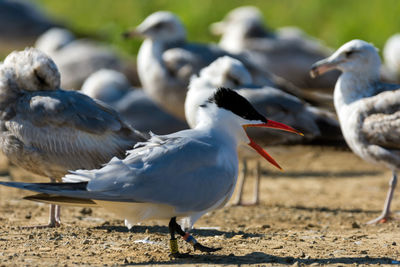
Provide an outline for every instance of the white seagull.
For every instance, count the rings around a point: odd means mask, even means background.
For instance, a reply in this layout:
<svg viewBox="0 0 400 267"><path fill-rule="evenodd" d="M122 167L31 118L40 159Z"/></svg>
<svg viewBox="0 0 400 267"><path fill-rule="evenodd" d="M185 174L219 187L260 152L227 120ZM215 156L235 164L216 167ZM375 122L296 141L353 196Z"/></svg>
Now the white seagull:
<svg viewBox="0 0 400 267"><path fill-rule="evenodd" d="M143 135L123 122L117 113L109 107L80 93L60 89L60 75L54 62L47 56L38 50L31 48L24 51L11 53L0 67L0 121L1 125L0 134L0 148L10 161L19 166L36 174L48 177L53 181L59 181L69 170L98 168L115 156L123 157L126 150L138 142L146 140ZM48 226L58 226L60 222L59 208L52 205L50 212L50 221Z"/></svg>
<svg viewBox="0 0 400 267"><path fill-rule="evenodd" d="M138 74L144 90L149 96L153 100L171 114L183 120L185 119L184 114L184 103L188 84L192 75L197 73L203 68L219 57L231 54L215 45L207 44L190 43L186 41L186 33L184 27L178 17L170 12L164 11L159 11L150 15L138 26L132 31L124 33L125 37L144 37L145 39L140 48L137 59ZM256 68L254 64L246 60L246 66L249 70L253 77L254 82L260 85L280 86L288 90L295 91L298 89L279 78L274 76L263 69ZM246 59L242 55L241 60Z"/></svg>
<svg viewBox="0 0 400 267"><path fill-rule="evenodd" d="M396 173L400 166L400 85L383 83L379 81L381 61L376 48L371 44L361 40L353 40L341 46L332 56L314 64L311 71L312 76L320 75L332 69L337 69L342 71L334 89L334 103L345 140L354 153L367 161L382 164L391 169L393 174L389 184L389 189L382 214L377 218L368 223L386 222L390 215L390 205L397 182L397 177Z"/></svg>
<svg viewBox="0 0 400 267"><path fill-rule="evenodd" d="M81 89L81 92L91 97L102 101L108 104L116 110L125 121L134 126L138 130L144 132L152 132L158 134L167 134L189 128L185 122L176 118L163 110L150 99L141 89L132 87L125 75L117 71L108 69L102 69L89 76L85 81Z"/></svg>
<svg viewBox="0 0 400 267"><path fill-rule="evenodd" d="M398 82L400 82L400 33L397 33L392 36L387 40L385 44L382 52L384 60L384 64L383 75L390 80Z"/></svg>
<svg viewBox="0 0 400 267"><path fill-rule="evenodd" d="M306 143L316 139L322 142L343 140L340 131L340 127L335 117L332 113L313 107L297 98L278 89L271 87L258 87L253 85L251 76L243 64L239 61L228 56L224 56L216 60L207 67L202 69L199 75L192 77L189 87L185 103L185 113L188 124L194 129L198 122L197 111L202 103L215 93L215 88L222 87L229 87L234 88L240 95L244 97L255 107L258 112L267 117L288 124L301 131L305 134L305 138L297 135L287 134L282 134L266 129L255 129L248 131L250 136L263 146L272 145L302 143ZM256 155L245 147L240 147L239 154L243 163L243 167L239 181L237 197L233 201L233 205L240 205L244 204L242 200L242 191L244 182L247 175L247 160L254 157ZM251 205L258 204L259 200L259 192L260 172L259 165L257 165L256 178L252 201L245 203Z"/></svg>
<svg viewBox="0 0 400 267"><path fill-rule="evenodd" d="M214 95L203 103L199 109L199 122L195 129L186 130L163 136L154 136L146 142L136 145L134 149L128 151L125 159L114 158L101 169L91 170L79 170L65 176L63 180L68 183L50 183L46 184L30 183L0 182L2 184L42 193L28 198L37 201L101 206L126 219L126 224L130 226L138 222L148 220L169 220L171 254L177 258L183 255L179 253L175 235L176 231L186 241L192 244L194 248L204 252L211 252L218 249L202 246L193 236L183 231L176 221L176 217L199 216L207 212L224 206L231 196L236 183L238 168L237 145L248 144L262 156L273 164L279 166L269 155L246 134L245 127L271 127L296 133L300 133L288 126L267 119L256 111L247 100L230 89L219 88Z"/></svg>
<svg viewBox="0 0 400 267"><path fill-rule="evenodd" d="M330 89L329 92L333 89L339 73L329 75L312 80L308 73L311 65L318 60L325 58L331 53L330 49L326 48L317 40L309 37L298 28L288 27L274 32L264 26L263 17L259 9L253 6L243 6L234 9L228 13L222 21L214 23L210 26L211 32L216 35L222 35L219 44L223 49L232 53L246 53L252 61L258 64L258 66L271 72L283 78L301 88L309 88Z"/></svg>

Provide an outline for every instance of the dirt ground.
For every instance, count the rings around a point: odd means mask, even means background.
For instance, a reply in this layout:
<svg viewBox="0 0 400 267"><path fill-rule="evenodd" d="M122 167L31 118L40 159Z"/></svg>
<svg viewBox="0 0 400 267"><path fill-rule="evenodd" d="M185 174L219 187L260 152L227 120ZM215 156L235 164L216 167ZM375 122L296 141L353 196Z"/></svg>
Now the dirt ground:
<svg viewBox="0 0 400 267"><path fill-rule="evenodd" d="M170 259L168 255L168 225L155 222L146 222L128 231L121 220L101 208L90 210L73 207L62 207L62 226L55 229L25 229L21 227L47 222L48 206L20 199L30 193L0 186L0 266L71 266L75 265L104 266L149 264L164 265L181 264L244 265L248 264L265 265L358 265L377 264L381 265L400 264L400 220L393 220L379 225L364 225L367 221L379 215L384 201L391 173L385 168L368 164L359 159L350 152L342 149L298 146L294 147L275 147L268 150L286 171L280 173L266 162L262 163L263 170L261 204L257 206L234 207L229 206L205 215L196 224L192 234L205 245L223 248L219 251L208 255L192 251L190 246L179 240L180 252L192 252L193 257L184 259ZM0 172L2 181L11 179L8 173L17 181L32 180L33 176L14 167L8 172L6 161L1 160ZM392 206L395 211L400 211L400 193L398 189ZM245 198L250 199L253 179L247 182ZM35 181L49 181L34 178Z"/></svg>

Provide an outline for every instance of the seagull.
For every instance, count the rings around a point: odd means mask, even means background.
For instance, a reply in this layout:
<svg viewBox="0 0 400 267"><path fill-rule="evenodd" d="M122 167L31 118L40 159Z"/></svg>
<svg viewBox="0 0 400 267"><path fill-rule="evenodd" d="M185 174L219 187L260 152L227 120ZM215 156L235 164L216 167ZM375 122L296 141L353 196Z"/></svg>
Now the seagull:
<svg viewBox="0 0 400 267"><path fill-rule="evenodd" d="M185 256L179 253L175 232L196 249L205 252L212 252L219 249L201 245L192 235L183 231L176 219L178 218L202 214L224 206L231 196L235 186L238 170L237 145L247 144L257 151L260 155L277 167L278 163L246 134L245 127L267 127L302 134L296 130L286 125L269 120L256 111L247 100L232 90L221 87L199 107L199 122L196 128L161 136L154 135L146 142L137 144L134 149L128 151L124 159L114 158L100 169L90 170L78 170L66 175L63 180L67 183L28 183L0 182L0 184L38 192L41 194L27 198L41 202L73 203L101 206L125 219L128 227L138 222L148 220L169 220L170 242L171 255L175 257Z"/></svg>
<svg viewBox="0 0 400 267"><path fill-rule="evenodd" d="M361 40L353 40L344 44L333 54L329 57L314 64L311 71L311 76L317 76L333 69L343 71L336 84L334 92L334 103L345 140L354 153L365 160L370 162L382 164L391 169L393 174L389 184L389 188L383 210L381 215L375 219L368 222L369 224L387 221L390 216L390 205L397 182L397 171L400 166L399 126L400 120L400 85L383 83L379 81L381 61L376 48L371 44Z"/></svg>
<svg viewBox="0 0 400 267"><path fill-rule="evenodd" d="M53 181L59 181L69 170L98 168L115 156L123 157L126 150L138 142L146 141L146 136L135 130L122 121L117 112L105 105L75 91L67 91L60 89L60 75L54 62L45 54L34 48L29 48L23 51L13 52L7 56L0 68L0 121L1 125L0 136L0 148L10 161L16 165L36 174L48 177ZM52 205L50 209L50 219L48 227L55 227L60 225L59 207Z"/></svg>
<svg viewBox="0 0 400 267"><path fill-rule="evenodd" d="M125 75L117 71L109 69L102 69L89 76L85 81L81 89L81 92L91 97L102 101L114 108L127 123L134 125L136 129L142 132L152 132L158 134L167 134L189 128L187 124L164 111L155 104L141 89L132 87Z"/></svg>
<svg viewBox="0 0 400 267"><path fill-rule="evenodd" d="M198 76L194 76L191 80L185 103L185 113L187 121L191 128L195 128L199 121L196 115L201 104L215 92L214 88L223 87L227 87L236 88L237 93L246 98L256 109L262 115L272 119L281 121L303 132L305 138L297 135L283 134L278 134L274 131L259 129L254 129L254 131L249 131L250 136L263 146L300 143L306 143L319 138L321 142L330 138L334 140L341 139L340 127L335 117L332 113L313 107L297 98L278 89L271 87L258 87L254 85L250 74L243 64L238 60L227 56L219 58L205 68L203 68ZM239 154L242 159L243 167L239 181L237 197L233 201L233 205L242 205L243 186L247 173L247 160L254 157L254 153L245 147L240 147ZM260 171L258 163L256 174L256 181L253 194L253 200L246 205L254 205L259 203L259 193ZM187 221L186 225L190 226L193 224Z"/></svg>
<svg viewBox="0 0 400 267"><path fill-rule="evenodd" d="M383 49L384 65L384 72L383 74L389 77L384 77L397 82L399 82L400 80L400 33L397 33L390 37L386 42Z"/></svg>
<svg viewBox="0 0 400 267"><path fill-rule="evenodd" d="M94 72L103 68L114 69L119 71L123 71L125 67L124 62L120 59L112 49L104 45L89 39L77 39L69 30L62 28L51 28L40 36L34 46L51 57L57 65L61 74L61 87L70 90L79 90L87 77Z"/></svg>
<svg viewBox="0 0 400 267"><path fill-rule="evenodd" d="M315 62L328 56L331 51L317 40L308 36L298 28L288 27L274 32L263 25L263 17L259 9L253 6L243 6L234 9L228 13L222 21L214 23L210 26L211 32L215 35L222 35L219 44L223 49L232 53L246 53L252 61L257 63L259 67L267 70L279 76L301 88L325 89L322 91L331 93L337 79L339 73L333 74L313 80L308 74L310 66Z"/></svg>
<svg viewBox="0 0 400 267"><path fill-rule="evenodd" d="M185 29L178 17L170 12L164 11L159 11L150 15L138 26L133 30L127 32L123 35L127 38L136 37L141 37L145 38L138 52L137 61L138 74L144 90L149 96L154 101L168 112L180 119L184 120L184 103L188 84L192 75L197 73L203 68L219 57L231 54L215 45L209 45L187 42ZM289 84L282 79L271 74L264 70L257 68L254 64L247 60L242 55L242 60L246 62L246 66L254 77L255 83L262 85L279 86L295 92L296 90L293 85Z"/></svg>

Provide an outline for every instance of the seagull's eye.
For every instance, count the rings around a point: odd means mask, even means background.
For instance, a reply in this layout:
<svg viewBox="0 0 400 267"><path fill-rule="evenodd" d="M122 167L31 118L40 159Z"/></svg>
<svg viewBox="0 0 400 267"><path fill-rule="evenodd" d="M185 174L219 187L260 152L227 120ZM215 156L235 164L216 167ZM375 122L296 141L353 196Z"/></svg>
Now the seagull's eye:
<svg viewBox="0 0 400 267"><path fill-rule="evenodd" d="M345 54L345 55L347 58L351 56L353 54L354 54L355 51L351 50L350 51L346 51Z"/></svg>
<svg viewBox="0 0 400 267"><path fill-rule="evenodd" d="M157 30L162 28L164 24L165 23L160 22L158 23L156 23L153 27L154 29L158 29Z"/></svg>

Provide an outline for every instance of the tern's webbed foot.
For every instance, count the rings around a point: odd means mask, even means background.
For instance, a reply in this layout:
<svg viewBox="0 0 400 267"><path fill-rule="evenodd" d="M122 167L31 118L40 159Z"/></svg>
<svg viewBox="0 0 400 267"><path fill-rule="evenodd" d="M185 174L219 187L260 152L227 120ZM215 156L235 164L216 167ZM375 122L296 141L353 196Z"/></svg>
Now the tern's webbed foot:
<svg viewBox="0 0 400 267"><path fill-rule="evenodd" d="M193 245L195 251L198 250L202 252L206 252L209 253L221 250L221 248L213 248L204 246L197 242L197 243Z"/></svg>

